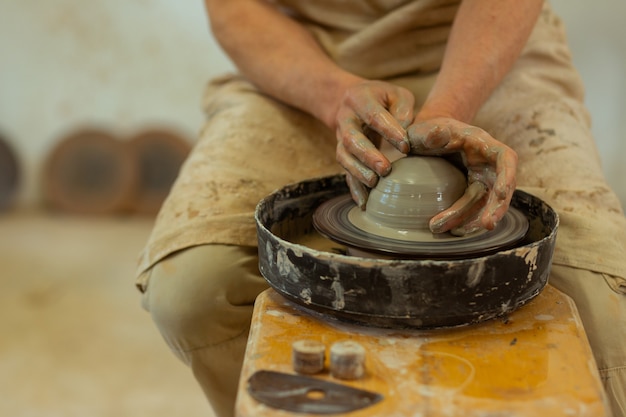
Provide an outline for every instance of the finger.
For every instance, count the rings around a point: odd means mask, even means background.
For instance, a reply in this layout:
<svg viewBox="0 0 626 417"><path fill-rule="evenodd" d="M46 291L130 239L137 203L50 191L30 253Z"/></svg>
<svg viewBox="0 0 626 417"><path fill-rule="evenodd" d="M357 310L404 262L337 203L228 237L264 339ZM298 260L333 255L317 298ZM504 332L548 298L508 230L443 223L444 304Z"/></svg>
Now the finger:
<svg viewBox="0 0 626 417"><path fill-rule="evenodd" d="M415 99L412 93L404 89L398 89L395 95L388 97L388 108L389 112L399 123L405 131L412 122L414 117Z"/></svg>
<svg viewBox="0 0 626 417"><path fill-rule="evenodd" d="M387 139L389 143L402 153L407 154L410 150L410 144L406 130L412 123L414 116L415 99L412 93L407 90L399 89L397 96L394 96L389 102L388 110L391 115L400 125L405 130L405 134L400 142L394 137L388 137Z"/></svg>
<svg viewBox="0 0 626 417"><path fill-rule="evenodd" d="M507 148L498 157L496 178L480 222L488 229L493 229L496 225L507 212L512 197L516 187L516 178L517 156L515 152Z"/></svg>
<svg viewBox="0 0 626 417"><path fill-rule="evenodd" d="M362 163L346 150L342 143L338 143L336 150L336 159L341 166L352 176L357 180L371 188L375 186L379 178L376 172L375 172Z"/></svg>
<svg viewBox="0 0 626 417"><path fill-rule="evenodd" d="M517 159L516 153L510 148L503 143L497 140L484 130L476 127L468 127L459 130L454 136L455 137L448 146L449 149L461 151L465 154L469 165L483 165L487 164L493 167L495 171L499 173L502 169L510 169L514 176Z"/></svg>
<svg viewBox="0 0 626 417"><path fill-rule="evenodd" d="M458 135L447 145L447 149L462 149L471 177L470 181L474 180L488 184L491 189L480 218L480 224L488 230L492 230L504 215L508 209L515 188L517 160L517 154L510 148L492 137L482 129L474 127L469 127L460 130Z"/></svg>
<svg viewBox="0 0 626 417"><path fill-rule="evenodd" d="M364 184L357 180L348 172L346 174L346 182L350 190L350 193L353 200L361 210L365 210L366 206L367 199L369 194L369 190Z"/></svg>
<svg viewBox="0 0 626 417"><path fill-rule="evenodd" d="M371 99L369 102L363 105L353 107L359 119L365 124L374 130L395 147L402 152L406 153L409 149L408 139L405 128L401 124L382 104Z"/></svg>
<svg viewBox="0 0 626 417"><path fill-rule="evenodd" d="M486 204L481 218L481 222L484 227L490 230L492 230L507 212L515 188L513 184L504 194L497 193L493 189Z"/></svg>
<svg viewBox="0 0 626 417"><path fill-rule="evenodd" d="M414 154L431 155L439 155L447 152L447 148L451 141L452 137L452 131L446 126L429 122L412 124L407 131L410 144L410 152Z"/></svg>
<svg viewBox="0 0 626 417"><path fill-rule="evenodd" d="M436 233L442 233L458 227L467 221L471 217L476 215L480 210L482 206L481 204L487 194L487 188L482 182L473 182L467 188L464 194L452 206L436 215L430 220L429 225L431 232Z"/></svg>
<svg viewBox="0 0 626 417"><path fill-rule="evenodd" d="M351 173L369 185L373 179L371 174L367 171L371 171L380 176L385 176L391 171L391 164L387 158L377 149L375 144L368 138L362 130L362 125L357 122L354 118L349 118L339 125L337 130L338 146L338 157L340 151L344 152L352 156L344 155L341 160L346 161L347 166L342 164ZM358 165L354 159L358 160L362 164ZM339 143L343 147L339 150ZM349 166L354 166L354 169L350 169Z"/></svg>
<svg viewBox="0 0 626 417"><path fill-rule="evenodd" d="M479 211L476 215L469 219L459 226L454 228L449 231L451 235L462 237L478 231L483 229L481 221L481 214Z"/></svg>

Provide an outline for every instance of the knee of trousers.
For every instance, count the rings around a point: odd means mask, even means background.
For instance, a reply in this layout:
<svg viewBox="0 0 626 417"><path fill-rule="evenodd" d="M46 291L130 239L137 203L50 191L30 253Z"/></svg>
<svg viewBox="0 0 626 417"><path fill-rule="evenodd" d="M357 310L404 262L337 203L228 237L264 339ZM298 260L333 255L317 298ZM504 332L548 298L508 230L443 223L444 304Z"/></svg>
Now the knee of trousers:
<svg viewBox="0 0 626 417"><path fill-rule="evenodd" d="M220 345L240 336L248 331L255 297L268 286L265 281L258 273L257 248L223 245L203 245L190 248L171 255L156 264L148 271L149 279L144 296L143 303L167 343L184 361L189 362L186 353L197 349Z"/></svg>
<svg viewBox="0 0 626 417"><path fill-rule="evenodd" d="M617 290L611 285L613 277L588 270L558 265L553 265L549 283L572 298L576 306L599 369L604 370L619 368L626 368L626 318L626 294Z"/></svg>

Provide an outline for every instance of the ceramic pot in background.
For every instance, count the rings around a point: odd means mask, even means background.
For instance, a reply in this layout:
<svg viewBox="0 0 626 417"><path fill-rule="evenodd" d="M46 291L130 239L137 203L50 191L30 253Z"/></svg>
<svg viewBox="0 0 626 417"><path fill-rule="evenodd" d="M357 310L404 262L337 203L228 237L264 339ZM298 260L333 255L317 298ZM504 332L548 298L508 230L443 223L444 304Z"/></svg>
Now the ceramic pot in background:
<svg viewBox="0 0 626 417"><path fill-rule="evenodd" d="M107 131L93 128L74 131L60 140L46 159L43 169L42 182L44 198L47 205L53 209L75 214L103 215L115 213L127 206L135 189L138 177L136 163L124 143Z"/></svg>
<svg viewBox="0 0 626 417"><path fill-rule="evenodd" d="M178 175L180 168L191 150L191 143L182 136L170 130L152 128L144 130L128 139L127 143L128 149L137 167L137 179L134 190L127 208L134 213L153 215L158 212Z"/></svg>

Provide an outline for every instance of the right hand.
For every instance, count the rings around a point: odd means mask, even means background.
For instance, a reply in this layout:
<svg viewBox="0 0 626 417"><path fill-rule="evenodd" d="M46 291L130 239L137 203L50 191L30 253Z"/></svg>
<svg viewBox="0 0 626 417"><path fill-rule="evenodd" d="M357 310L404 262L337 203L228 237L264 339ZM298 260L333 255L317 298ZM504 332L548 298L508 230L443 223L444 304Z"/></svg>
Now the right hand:
<svg viewBox="0 0 626 417"><path fill-rule="evenodd" d="M364 210L370 188L375 186L379 177L387 175L391 169L391 163L377 148L381 139L389 142L401 152L405 154L409 152L408 139L406 128L412 123L414 112L414 96L409 90L383 81L364 81L348 88L343 96L336 114L336 136L338 141L336 151L336 159L346 172L346 179L353 199L360 208Z"/></svg>
<svg viewBox="0 0 626 417"><path fill-rule="evenodd" d="M441 156L446 154L459 153L468 172L468 187L464 195L450 207L432 218L429 225L432 232L437 233L449 231L458 236L472 233L482 228L492 230L507 211L516 186L517 153L482 129L467 124L449 117L435 117L417 120L407 130L410 142L412 154Z"/></svg>

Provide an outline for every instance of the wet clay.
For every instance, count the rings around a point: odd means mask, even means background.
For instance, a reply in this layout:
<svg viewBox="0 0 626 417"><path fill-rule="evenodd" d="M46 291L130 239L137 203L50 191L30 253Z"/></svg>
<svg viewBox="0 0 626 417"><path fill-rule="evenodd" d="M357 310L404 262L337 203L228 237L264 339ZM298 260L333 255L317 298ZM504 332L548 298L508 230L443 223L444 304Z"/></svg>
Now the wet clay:
<svg viewBox="0 0 626 417"><path fill-rule="evenodd" d="M428 231L430 218L448 208L462 196L467 186L465 175L451 163L441 157L410 156L393 162L391 173L385 177L381 178L374 189L370 192L364 216L359 216L359 227L367 232L388 237L397 238L397 233L393 233L394 229L409 231ZM416 235L414 241L429 237L430 233ZM351 221L357 216L350 216Z"/></svg>

